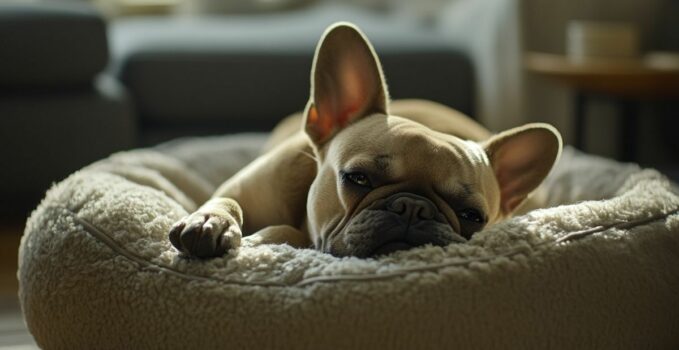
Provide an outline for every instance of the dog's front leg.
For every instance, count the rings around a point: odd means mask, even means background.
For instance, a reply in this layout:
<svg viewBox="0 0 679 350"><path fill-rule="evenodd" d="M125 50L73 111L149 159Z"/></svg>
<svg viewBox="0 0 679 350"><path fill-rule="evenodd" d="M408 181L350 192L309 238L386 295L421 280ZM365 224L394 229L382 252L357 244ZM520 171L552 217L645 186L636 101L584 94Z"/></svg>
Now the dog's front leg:
<svg viewBox="0 0 679 350"><path fill-rule="evenodd" d="M179 251L188 256L205 258L221 256L230 249L237 248L241 245L241 237L257 232L263 243L287 243L297 246L304 246L303 233L293 228L302 226L307 193L316 172L316 163L306 155L312 152L306 138L302 133L298 133L274 149L259 157L219 187L213 197L195 212L177 222L170 231L170 241ZM288 226L290 229L270 228L280 226Z"/></svg>
<svg viewBox="0 0 679 350"><path fill-rule="evenodd" d="M186 255L201 258L221 256L230 249L237 248L241 245L243 218L242 210L238 202L229 198L213 198L207 202L196 211L180 220L171 228L169 236L171 243L181 252Z"/></svg>

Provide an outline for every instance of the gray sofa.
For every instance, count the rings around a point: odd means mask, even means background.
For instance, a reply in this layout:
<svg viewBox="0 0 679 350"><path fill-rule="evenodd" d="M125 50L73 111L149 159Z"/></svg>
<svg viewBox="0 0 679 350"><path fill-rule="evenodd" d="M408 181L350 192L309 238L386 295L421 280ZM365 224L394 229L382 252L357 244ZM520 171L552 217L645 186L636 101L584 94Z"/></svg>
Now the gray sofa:
<svg viewBox="0 0 679 350"><path fill-rule="evenodd" d="M304 108L309 92L309 71L315 46L325 27L338 20L349 20L359 25L373 42L382 60L393 97L424 97L454 106L468 113L473 113L473 71L468 57L437 35L414 24L404 23L394 18L346 6L323 3L297 11L278 14L166 18L133 18L116 21L109 27L114 61L112 71L130 91L136 104L142 144L150 144L179 135L225 133L249 130L269 130L281 117Z"/></svg>
<svg viewBox="0 0 679 350"><path fill-rule="evenodd" d="M99 75L107 67L109 54L105 21L89 7L73 4L52 4L30 5L5 3L0 5L0 135L2 145L0 149L0 194L0 213L10 216L23 213L35 205L49 185L84 165L118 150L134 147L136 143L135 115L125 89L114 78Z"/></svg>
<svg viewBox="0 0 679 350"><path fill-rule="evenodd" d="M11 56L0 68L0 126L3 142L0 157L5 169L0 182L0 195L16 199L0 210L24 211L34 206L49 185L84 165L115 151L154 144L178 137L268 130L283 117L304 107L309 91L309 71L315 44L326 26L338 20L356 22L369 36L382 60L393 98L427 98L455 107L473 116L475 101L474 71L468 54L425 27L389 16L351 7L323 3L297 11L262 15L238 15L195 17L137 17L113 20L107 25L99 14L83 5L0 5L0 43L8 40L12 44L0 46L0 57Z"/></svg>

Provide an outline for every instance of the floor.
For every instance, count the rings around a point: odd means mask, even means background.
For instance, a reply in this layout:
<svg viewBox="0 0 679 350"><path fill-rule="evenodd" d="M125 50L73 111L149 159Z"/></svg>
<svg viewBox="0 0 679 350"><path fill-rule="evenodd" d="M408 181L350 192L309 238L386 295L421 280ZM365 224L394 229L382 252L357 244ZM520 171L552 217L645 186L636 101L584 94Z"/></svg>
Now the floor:
<svg viewBox="0 0 679 350"><path fill-rule="evenodd" d="M27 329L23 321L17 297L18 283L16 278L17 264L17 256L20 239L23 229L23 221L14 220L10 222L4 221L0 222L0 350L13 350L38 349Z"/></svg>

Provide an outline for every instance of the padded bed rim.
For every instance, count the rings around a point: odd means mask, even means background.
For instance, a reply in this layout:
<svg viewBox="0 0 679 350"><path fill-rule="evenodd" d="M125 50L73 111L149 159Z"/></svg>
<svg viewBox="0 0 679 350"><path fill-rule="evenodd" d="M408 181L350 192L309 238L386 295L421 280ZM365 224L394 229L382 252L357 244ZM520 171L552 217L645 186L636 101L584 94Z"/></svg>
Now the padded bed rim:
<svg viewBox="0 0 679 350"><path fill-rule="evenodd" d="M519 247L509 248L504 252L485 257L460 259L458 260L409 268L402 268L395 271L373 275L346 275L322 276L307 278L295 283L290 284L271 281L260 282L231 280L188 274L177 270L165 265L154 263L122 247L109 235L65 206L52 203L44 203L45 210L60 210L64 214L73 218L90 236L104 244L110 249L121 256L138 264L144 269L151 269L185 279L215 282L226 284L267 287L304 287L318 283L328 283L348 281L369 281L389 279L402 276L411 273L434 271L449 267L460 267L478 262L487 262L500 257L511 257L518 254L526 254L526 247ZM630 229L679 214L679 208L675 208L666 212L646 218L630 221L601 225L570 233L557 239L539 243L533 247L555 246L564 243L578 240L612 229Z"/></svg>

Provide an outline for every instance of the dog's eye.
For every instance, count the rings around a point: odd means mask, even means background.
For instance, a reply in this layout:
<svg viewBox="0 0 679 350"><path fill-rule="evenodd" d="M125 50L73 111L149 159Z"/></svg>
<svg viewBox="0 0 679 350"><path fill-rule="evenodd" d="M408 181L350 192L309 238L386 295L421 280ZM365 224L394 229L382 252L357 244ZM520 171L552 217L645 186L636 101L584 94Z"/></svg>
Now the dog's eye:
<svg viewBox="0 0 679 350"><path fill-rule="evenodd" d="M344 173L343 176L344 179L349 181L352 183L362 187L371 187L371 185L370 181L366 175L358 172L355 172L351 173Z"/></svg>
<svg viewBox="0 0 679 350"><path fill-rule="evenodd" d="M485 218L484 217L478 210L472 208L468 208L458 212L458 214L459 218L466 221L480 224L485 222Z"/></svg>

